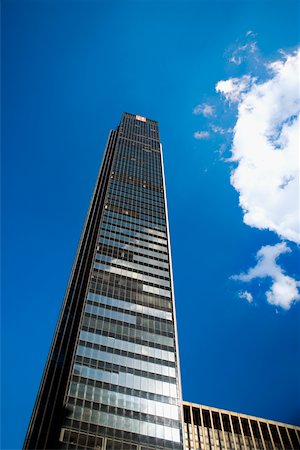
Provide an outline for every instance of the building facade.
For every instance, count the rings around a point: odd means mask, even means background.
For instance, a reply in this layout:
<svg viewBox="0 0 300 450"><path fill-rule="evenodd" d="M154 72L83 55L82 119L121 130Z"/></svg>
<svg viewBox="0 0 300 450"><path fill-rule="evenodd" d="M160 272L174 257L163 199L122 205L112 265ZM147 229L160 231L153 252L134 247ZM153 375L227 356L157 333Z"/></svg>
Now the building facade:
<svg viewBox="0 0 300 450"><path fill-rule="evenodd" d="M284 450L300 450L300 427L295 426L242 414L196 404L193 403L183 402L184 422L184 432L185 446L186 450Z"/></svg>
<svg viewBox="0 0 300 450"><path fill-rule="evenodd" d="M157 122L124 112L119 127L110 133L105 152L73 267L60 316L23 448L50 449L152 450L183 450L180 378L168 224L162 153Z"/></svg>

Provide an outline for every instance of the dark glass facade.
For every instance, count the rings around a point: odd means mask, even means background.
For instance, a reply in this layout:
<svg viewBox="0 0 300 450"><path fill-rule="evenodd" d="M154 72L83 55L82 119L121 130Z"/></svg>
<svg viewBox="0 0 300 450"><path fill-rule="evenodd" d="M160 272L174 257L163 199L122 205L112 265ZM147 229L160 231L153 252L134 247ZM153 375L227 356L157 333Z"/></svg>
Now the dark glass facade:
<svg viewBox="0 0 300 450"><path fill-rule="evenodd" d="M186 402L183 402L185 450L190 450L293 450L300 450L300 427L295 426L238 413Z"/></svg>
<svg viewBox="0 0 300 450"><path fill-rule="evenodd" d="M157 122L125 112L117 130L111 132L77 253L60 317L25 442L24 448L42 448L118 450L183 449L181 410L181 395L173 289L162 153Z"/></svg>

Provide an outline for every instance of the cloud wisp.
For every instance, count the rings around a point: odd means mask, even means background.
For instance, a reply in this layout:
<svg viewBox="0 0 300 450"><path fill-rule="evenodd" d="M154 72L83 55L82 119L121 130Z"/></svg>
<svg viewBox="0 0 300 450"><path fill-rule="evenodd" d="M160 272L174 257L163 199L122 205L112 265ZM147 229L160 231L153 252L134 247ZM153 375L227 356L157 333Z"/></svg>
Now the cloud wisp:
<svg viewBox="0 0 300 450"><path fill-rule="evenodd" d="M240 291L239 293L239 297L243 299L246 299L250 304L253 300L253 297L251 293L247 291Z"/></svg>
<svg viewBox="0 0 300 450"><path fill-rule="evenodd" d="M256 256L257 262L255 266L251 268L245 273L233 276L232 279L245 282L249 282L257 278L270 278L272 282L270 289L266 292L266 296L268 303L281 307L286 310L291 307L292 303L300 299L300 294L298 288L300 286L300 282L285 274L282 268L277 264L276 260L280 255L291 251L284 241L272 246L268 245L261 247ZM252 295L246 291L239 294L240 298L245 298L249 303L253 300Z"/></svg>
<svg viewBox="0 0 300 450"><path fill-rule="evenodd" d="M210 135L211 134L207 131L196 131L193 136L194 136L195 139L199 140L204 139L208 139Z"/></svg>
<svg viewBox="0 0 300 450"><path fill-rule="evenodd" d="M202 103L204 104L198 104L193 110L193 114L196 115L202 115L207 118L215 115L215 108L211 105L207 103Z"/></svg>
<svg viewBox="0 0 300 450"><path fill-rule="evenodd" d="M230 128L225 128L212 124L211 126L211 130L216 134L224 135L232 133L232 129Z"/></svg>
<svg viewBox="0 0 300 450"><path fill-rule="evenodd" d="M247 53L251 53L252 54L256 52L257 48L255 41L244 45L239 46L232 54L232 55L229 59L230 62L236 65L240 65L243 61L244 60Z"/></svg>
<svg viewBox="0 0 300 450"><path fill-rule="evenodd" d="M254 42L255 34L250 30L246 32L245 39L246 43L237 45L231 53L230 57L229 58L229 62L239 66L240 65L249 57L253 57L254 55L257 51L257 44L255 40Z"/></svg>
<svg viewBox="0 0 300 450"><path fill-rule="evenodd" d="M235 104L237 108L237 118L234 126L230 161L235 164L231 172L231 184L239 194L239 204L243 211L243 221L249 226L274 232L282 239L300 244L299 188L300 96L299 69L300 65L300 49L289 55L283 52L278 60L266 66L269 76L261 82L250 74L217 82L216 89L231 105ZM232 278L246 282L256 278L268 277L272 279L272 286L266 293L267 301L288 310L293 302L300 299L298 288L299 282L285 274L282 268L275 262L278 255L291 251L284 241L274 246L263 246L257 253L258 264L245 273Z"/></svg>

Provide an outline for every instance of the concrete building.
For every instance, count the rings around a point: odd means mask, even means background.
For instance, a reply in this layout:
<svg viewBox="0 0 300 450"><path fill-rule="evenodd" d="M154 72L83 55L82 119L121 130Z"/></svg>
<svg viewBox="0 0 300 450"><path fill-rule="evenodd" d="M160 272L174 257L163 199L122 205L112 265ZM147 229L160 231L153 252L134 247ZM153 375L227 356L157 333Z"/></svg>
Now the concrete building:
<svg viewBox="0 0 300 450"><path fill-rule="evenodd" d="M185 446L186 450L260 450L281 450L300 449L300 427L295 426L234 412L187 402L183 401L184 423L184 432Z"/></svg>

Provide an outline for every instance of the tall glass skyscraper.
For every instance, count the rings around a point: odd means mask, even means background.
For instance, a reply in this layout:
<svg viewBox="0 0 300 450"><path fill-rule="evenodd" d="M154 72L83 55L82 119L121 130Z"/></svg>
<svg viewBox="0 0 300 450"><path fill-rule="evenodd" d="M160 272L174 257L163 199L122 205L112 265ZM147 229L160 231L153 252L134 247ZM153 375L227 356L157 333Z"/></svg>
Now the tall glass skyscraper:
<svg viewBox="0 0 300 450"><path fill-rule="evenodd" d="M168 224L162 153L157 122L124 112L118 129L110 133L103 160L77 252L60 316L23 448L47 449L152 450L183 450L181 407L181 392Z"/></svg>

